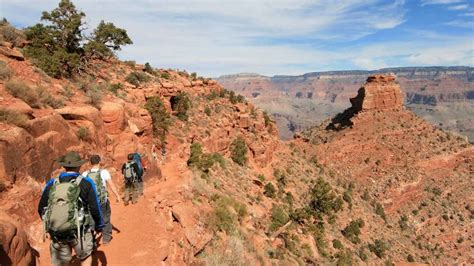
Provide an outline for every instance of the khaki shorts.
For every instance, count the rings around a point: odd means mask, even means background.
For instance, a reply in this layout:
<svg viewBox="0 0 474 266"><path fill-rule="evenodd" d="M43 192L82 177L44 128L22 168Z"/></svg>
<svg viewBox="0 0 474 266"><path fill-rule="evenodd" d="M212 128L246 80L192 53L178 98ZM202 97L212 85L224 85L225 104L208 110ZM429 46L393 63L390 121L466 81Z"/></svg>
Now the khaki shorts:
<svg viewBox="0 0 474 266"><path fill-rule="evenodd" d="M53 265L60 265L67 264L71 261L72 257L72 249L74 249L77 257L81 260L83 260L90 256L93 250L93 238L92 234L89 229L83 236L83 249L81 249L81 243L79 239L75 239L62 241L52 241L50 247L51 257L51 261Z"/></svg>

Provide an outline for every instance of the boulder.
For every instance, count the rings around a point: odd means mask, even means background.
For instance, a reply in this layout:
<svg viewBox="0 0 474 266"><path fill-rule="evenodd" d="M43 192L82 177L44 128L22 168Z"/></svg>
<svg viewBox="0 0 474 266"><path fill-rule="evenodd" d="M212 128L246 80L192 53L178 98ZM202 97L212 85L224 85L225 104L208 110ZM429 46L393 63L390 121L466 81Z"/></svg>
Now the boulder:
<svg viewBox="0 0 474 266"><path fill-rule="evenodd" d="M205 225L199 221L198 217L202 216L202 212L201 208L196 208L192 202L184 202L174 205L172 208L172 214L175 219L180 223L184 230L185 235L190 244L195 248L194 253L195 254L199 253L212 239L212 234L206 231Z"/></svg>
<svg viewBox="0 0 474 266"><path fill-rule="evenodd" d="M30 116L33 114L33 110L29 105L22 101L15 98L16 100L12 103L6 106L5 105L6 109L14 111Z"/></svg>
<svg viewBox="0 0 474 266"><path fill-rule="evenodd" d="M241 128L245 128L245 129L250 127L252 122L250 116L246 114L242 115L240 115L239 120L239 125Z"/></svg>
<svg viewBox="0 0 474 266"><path fill-rule="evenodd" d="M4 46L0 46L0 54L1 54L7 57L21 61L25 60L24 59L24 57L22 53L16 49L14 48L12 49Z"/></svg>
<svg viewBox="0 0 474 266"><path fill-rule="evenodd" d="M0 243L1 247L0 256L0 265L35 265L36 263L35 259L33 255L33 250L29 244L27 236L23 228L18 224L10 217L2 212L0 215Z"/></svg>
<svg viewBox="0 0 474 266"><path fill-rule="evenodd" d="M119 134L123 131L124 127L124 115L125 117L123 105L118 103L108 102L103 102L102 106L100 111L102 119L104 123L105 130L107 134Z"/></svg>
<svg viewBox="0 0 474 266"><path fill-rule="evenodd" d="M193 87L198 86L203 86L203 81L201 80L194 80L196 81L192 81L191 83Z"/></svg>

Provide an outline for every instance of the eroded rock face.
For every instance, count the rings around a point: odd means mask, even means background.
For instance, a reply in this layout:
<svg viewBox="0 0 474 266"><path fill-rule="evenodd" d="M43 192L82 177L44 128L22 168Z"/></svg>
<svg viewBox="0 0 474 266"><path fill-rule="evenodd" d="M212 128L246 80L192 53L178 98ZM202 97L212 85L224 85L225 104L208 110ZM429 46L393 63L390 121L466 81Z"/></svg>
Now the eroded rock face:
<svg viewBox="0 0 474 266"><path fill-rule="evenodd" d="M386 110L400 108L403 104L403 95L399 85L395 81L395 77L391 75L372 75L368 77L364 86L360 88L356 97L350 99L355 112L370 110Z"/></svg>
<svg viewBox="0 0 474 266"><path fill-rule="evenodd" d="M32 249L29 244L27 236L24 230L16 223L4 213L0 213L0 243L1 247L0 254L0 265L35 265L35 259L32 252Z"/></svg>

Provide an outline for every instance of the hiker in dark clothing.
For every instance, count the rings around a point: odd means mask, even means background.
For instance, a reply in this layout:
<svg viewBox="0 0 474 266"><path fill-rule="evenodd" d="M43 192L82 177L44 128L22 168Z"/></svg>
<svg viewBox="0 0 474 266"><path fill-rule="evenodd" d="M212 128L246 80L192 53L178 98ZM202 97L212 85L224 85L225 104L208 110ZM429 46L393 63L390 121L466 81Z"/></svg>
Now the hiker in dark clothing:
<svg viewBox="0 0 474 266"><path fill-rule="evenodd" d="M140 172L139 167L134 160L134 154L132 153L127 156L128 161L122 165L122 173L124 176L125 187L124 204L128 205L131 199L133 205L137 202L138 194L138 182L139 178L138 173Z"/></svg>
<svg viewBox="0 0 474 266"><path fill-rule="evenodd" d="M50 248L52 265L67 265L70 261L72 257L71 250L74 249L77 257L81 260L81 265L91 265L92 260L90 256L93 250L94 240L93 241L92 229L88 220L91 215L94 222L96 232L101 232L104 225L99 201L94 183L90 178L81 176L79 172L80 168L86 161L81 159L77 152L68 152L57 160L57 163L65 168L65 172L61 173L59 176L48 181L43 191L38 207L38 212L52 240ZM76 215L67 215L72 212Z"/></svg>
<svg viewBox="0 0 474 266"><path fill-rule="evenodd" d="M101 168L101 159L99 155L93 155L90 157L91 169L86 171L81 175L86 176L92 179L95 183L103 217L104 223L104 228L102 232L102 242L104 245L108 245L112 238L111 210L109 197L108 188L112 191L118 203L121 201L115 185L109 172L107 169Z"/></svg>

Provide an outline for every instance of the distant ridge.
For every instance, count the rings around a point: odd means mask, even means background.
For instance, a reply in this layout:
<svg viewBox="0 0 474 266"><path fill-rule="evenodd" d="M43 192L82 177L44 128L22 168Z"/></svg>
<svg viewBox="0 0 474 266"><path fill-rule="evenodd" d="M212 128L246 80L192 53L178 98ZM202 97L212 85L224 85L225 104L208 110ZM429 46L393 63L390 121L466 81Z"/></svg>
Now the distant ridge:
<svg viewBox="0 0 474 266"><path fill-rule="evenodd" d="M310 72L299 75L281 75L267 76L256 73L241 73L221 75L217 79L229 78L236 77L256 77L269 78L273 80L278 79L286 78L303 77L315 77L319 76L340 75L364 75L368 76L372 74L381 73L387 73L391 72L398 73L409 73L414 74L418 72L423 72L427 71L432 72L460 71L468 73L471 79L474 75L474 67L466 66L429 66L423 67L415 66L413 67L397 67L385 68L374 70L346 70L326 71L322 71Z"/></svg>

